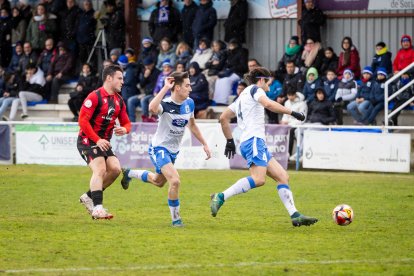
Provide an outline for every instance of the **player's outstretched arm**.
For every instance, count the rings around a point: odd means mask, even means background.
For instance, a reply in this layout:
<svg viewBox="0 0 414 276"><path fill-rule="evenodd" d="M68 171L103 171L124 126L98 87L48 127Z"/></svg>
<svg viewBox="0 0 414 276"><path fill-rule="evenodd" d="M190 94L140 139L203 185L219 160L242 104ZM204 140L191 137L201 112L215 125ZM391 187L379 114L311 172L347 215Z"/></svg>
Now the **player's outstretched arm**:
<svg viewBox="0 0 414 276"><path fill-rule="evenodd" d="M277 102L269 99L267 96L263 96L259 97L258 102L263 105L263 107L275 113L280 113L290 115L301 121L305 121L305 115L301 113L296 112L289 109Z"/></svg>
<svg viewBox="0 0 414 276"><path fill-rule="evenodd" d="M149 104L149 111L153 114L159 114L160 110L160 104L165 95L169 90L173 88L174 84L174 78L172 77L167 77L164 82L164 86L163 87L160 91Z"/></svg>
<svg viewBox="0 0 414 276"><path fill-rule="evenodd" d="M204 150L207 156L206 159L207 160L211 158L211 152L209 148L196 123L194 118L190 118L188 127L192 133L203 146L203 150Z"/></svg>

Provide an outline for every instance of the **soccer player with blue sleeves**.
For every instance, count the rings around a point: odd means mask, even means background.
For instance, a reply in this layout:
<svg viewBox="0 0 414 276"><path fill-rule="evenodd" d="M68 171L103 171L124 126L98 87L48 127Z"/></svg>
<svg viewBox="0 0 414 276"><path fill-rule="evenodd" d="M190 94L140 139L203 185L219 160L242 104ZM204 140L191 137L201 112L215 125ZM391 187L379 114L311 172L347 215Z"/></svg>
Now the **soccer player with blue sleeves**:
<svg viewBox="0 0 414 276"><path fill-rule="evenodd" d="M271 73L266 68L260 67L252 70L244 77L251 85L244 89L236 101L226 108L220 117L220 121L224 135L227 140L225 150L225 154L230 160L234 156L236 149L230 126L230 119L237 116L237 123L242 132L240 139L240 151L249 168L250 176L240 179L234 184L224 191L220 193L211 194L211 212L213 217L216 216L220 208L228 198L261 186L265 184L266 174L278 182L277 188L279 196L290 215L293 226L311 225L319 221L315 218L305 216L298 212L295 206L292 193L288 184L289 178L288 173L284 169L270 154L265 143L265 117L264 108L271 111L290 115L301 121L305 120L305 116L301 113L294 112L276 102L269 99L266 95L271 83Z"/></svg>
<svg viewBox="0 0 414 276"><path fill-rule="evenodd" d="M144 182L148 182L158 187L163 187L167 180L169 184L168 197L168 203L172 219L172 226L177 227L183 226L179 211L180 211L179 193L180 177L174 165L185 129L187 125L192 133L198 140L203 145L203 149L207 156L206 160L212 156L209 148L198 127L195 122L194 113L194 101L189 96L191 89L189 76L187 72L180 73L175 72L165 79L164 87L161 90L149 104L149 109L152 114L159 114L159 119L158 126L149 148L149 153L151 160L155 167L156 173L153 173L146 170L139 170L123 169L123 176L121 183L123 188L127 189L132 178L138 178ZM166 93L171 90L171 97L163 99Z"/></svg>

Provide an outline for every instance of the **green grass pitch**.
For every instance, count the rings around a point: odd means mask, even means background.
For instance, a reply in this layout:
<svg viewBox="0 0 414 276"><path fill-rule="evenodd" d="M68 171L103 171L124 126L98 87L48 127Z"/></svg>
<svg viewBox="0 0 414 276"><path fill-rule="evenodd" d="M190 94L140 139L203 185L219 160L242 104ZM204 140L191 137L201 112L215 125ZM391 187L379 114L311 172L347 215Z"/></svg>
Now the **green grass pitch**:
<svg viewBox="0 0 414 276"><path fill-rule="evenodd" d="M318 217L319 221L315 226L294 228L277 194L274 182L269 179L265 186L228 200L215 218L211 217L209 207L210 193L222 191L238 179L247 175L247 171L233 171L181 170L181 215L185 224L185 228L171 228L167 201L167 188L160 189L134 179L128 191L124 191L120 185L120 177L104 194L104 206L116 216L110 221L93 221L78 201L79 196L87 189L91 171L86 167L71 167L24 165L0 166L0 271L40 275L67 275L80 274L111 275L242 275L317 274L365 275L370 274L412 275L414 264L414 174L391 174L319 171L290 171L290 184L297 208L305 214ZM341 202L353 206L355 214L354 223L345 227L335 225L331 216L332 209Z"/></svg>

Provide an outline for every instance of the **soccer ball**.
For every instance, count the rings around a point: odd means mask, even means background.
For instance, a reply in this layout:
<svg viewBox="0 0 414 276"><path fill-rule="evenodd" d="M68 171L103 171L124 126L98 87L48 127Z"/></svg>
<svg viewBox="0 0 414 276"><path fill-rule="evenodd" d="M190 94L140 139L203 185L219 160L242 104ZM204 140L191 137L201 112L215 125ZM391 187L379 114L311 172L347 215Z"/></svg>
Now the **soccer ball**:
<svg viewBox="0 0 414 276"><path fill-rule="evenodd" d="M333 209L333 214L332 212L333 219L335 222L337 224L341 226L345 226L350 224L353 220L354 215L353 210L349 205L344 204L340 204Z"/></svg>

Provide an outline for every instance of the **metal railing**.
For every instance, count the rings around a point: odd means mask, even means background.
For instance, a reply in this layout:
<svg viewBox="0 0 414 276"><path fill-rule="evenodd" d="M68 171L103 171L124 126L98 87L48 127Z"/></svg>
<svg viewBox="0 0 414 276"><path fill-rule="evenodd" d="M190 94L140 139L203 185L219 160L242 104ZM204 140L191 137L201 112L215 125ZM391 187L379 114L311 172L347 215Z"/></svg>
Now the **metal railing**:
<svg viewBox="0 0 414 276"><path fill-rule="evenodd" d="M390 113L389 112L388 108L389 102L400 94L407 89L411 87L414 83L414 79L412 80L401 88L396 92L391 95L389 95L389 85L402 75L414 67L414 62L408 66L401 71L400 71L388 80L385 83L385 88L384 92L385 96L384 98L385 102L384 111L384 122L385 126L388 126L389 119L397 113L401 111L403 109L413 101L414 101L414 96L406 101L406 102L394 110Z"/></svg>

